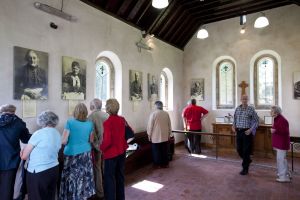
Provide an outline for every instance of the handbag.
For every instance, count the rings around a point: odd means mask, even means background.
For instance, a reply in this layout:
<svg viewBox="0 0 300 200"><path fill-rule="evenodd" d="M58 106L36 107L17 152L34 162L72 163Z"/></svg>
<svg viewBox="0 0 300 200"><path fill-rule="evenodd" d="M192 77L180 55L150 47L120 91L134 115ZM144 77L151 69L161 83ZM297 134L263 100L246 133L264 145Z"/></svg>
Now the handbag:
<svg viewBox="0 0 300 200"><path fill-rule="evenodd" d="M125 138L127 142L128 142L132 141L134 138L134 132L130 126L128 124L126 120L125 121ZM129 139L130 141L128 141Z"/></svg>

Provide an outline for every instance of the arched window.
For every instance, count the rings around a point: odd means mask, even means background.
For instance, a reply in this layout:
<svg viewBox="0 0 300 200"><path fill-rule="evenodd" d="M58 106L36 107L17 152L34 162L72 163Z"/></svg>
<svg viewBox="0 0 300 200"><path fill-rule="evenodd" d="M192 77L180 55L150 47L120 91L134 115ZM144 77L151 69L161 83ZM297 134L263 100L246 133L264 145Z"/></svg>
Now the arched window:
<svg viewBox="0 0 300 200"><path fill-rule="evenodd" d="M103 103L104 106L106 101L106 100L110 98L114 97L114 70L113 66L111 62L108 58L104 57L100 57L96 62L96 80L95 93L95 97L101 99Z"/></svg>
<svg viewBox="0 0 300 200"><path fill-rule="evenodd" d="M278 64L276 59L274 56L265 54L259 57L255 60L254 67L254 99L255 107L259 109L269 109L271 105L278 105Z"/></svg>
<svg viewBox="0 0 300 200"><path fill-rule="evenodd" d="M163 103L165 111L166 110L172 110L173 108L173 77L172 73L169 68L164 68L161 73L160 78L160 87L159 91L160 95L160 99Z"/></svg>
<svg viewBox="0 0 300 200"><path fill-rule="evenodd" d="M216 67L216 103L217 109L231 109L235 107L235 63L228 59L224 59L219 62Z"/></svg>
<svg viewBox="0 0 300 200"><path fill-rule="evenodd" d="M168 81L167 76L165 72L162 72L160 76L160 99L163 103L165 109L166 108L167 110L168 106L168 92L167 94L168 88Z"/></svg>

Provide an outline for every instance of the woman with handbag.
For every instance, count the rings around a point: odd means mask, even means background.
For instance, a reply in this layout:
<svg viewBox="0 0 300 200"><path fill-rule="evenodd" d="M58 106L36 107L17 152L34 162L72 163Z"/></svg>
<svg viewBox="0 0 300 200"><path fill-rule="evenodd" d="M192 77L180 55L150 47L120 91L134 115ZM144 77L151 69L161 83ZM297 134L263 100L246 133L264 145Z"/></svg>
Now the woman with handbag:
<svg viewBox="0 0 300 200"><path fill-rule="evenodd" d="M126 150L128 147L127 142L125 138L125 128L126 120L122 117L117 114L119 109L119 102L115 99L109 99L106 103L106 110L110 117L103 123L104 130L102 143L100 146L103 155L104 163L104 194L106 200L114 200L116 199L121 200L125 199L124 173L125 167L125 158Z"/></svg>

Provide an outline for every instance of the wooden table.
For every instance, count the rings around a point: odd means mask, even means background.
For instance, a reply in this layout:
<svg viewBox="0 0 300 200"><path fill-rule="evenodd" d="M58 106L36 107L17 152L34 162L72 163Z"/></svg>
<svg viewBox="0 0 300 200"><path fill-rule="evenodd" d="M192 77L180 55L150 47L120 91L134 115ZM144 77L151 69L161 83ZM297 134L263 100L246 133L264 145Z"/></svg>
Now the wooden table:
<svg viewBox="0 0 300 200"><path fill-rule="evenodd" d="M273 158L274 156L272 147L271 132L271 125L262 124L261 123L257 129L256 128L256 133L254 138L253 151L254 154L262 157L266 157ZM230 123L214 123L212 124L213 128L213 132L215 133L219 133L232 135L233 134L232 129L232 124ZM235 138L233 137L229 138L229 137L222 138L221 136L220 141L220 147L225 148L230 148L235 149L236 144Z"/></svg>

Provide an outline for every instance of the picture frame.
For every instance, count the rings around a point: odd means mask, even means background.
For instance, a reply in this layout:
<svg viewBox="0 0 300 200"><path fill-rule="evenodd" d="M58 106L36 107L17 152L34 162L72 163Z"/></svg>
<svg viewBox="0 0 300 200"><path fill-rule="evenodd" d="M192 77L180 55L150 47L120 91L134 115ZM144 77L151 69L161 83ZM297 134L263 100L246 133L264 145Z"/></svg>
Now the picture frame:
<svg viewBox="0 0 300 200"><path fill-rule="evenodd" d="M199 78L197 79L192 79L191 81L190 88L190 92L191 98L195 99L199 101L204 101L205 87L204 88L205 84L204 86L205 81L204 78Z"/></svg>
<svg viewBox="0 0 300 200"><path fill-rule="evenodd" d="M264 116L264 124L268 125L272 125L273 121L273 117L271 116Z"/></svg>
<svg viewBox="0 0 300 200"><path fill-rule="evenodd" d="M216 123L225 123L225 118L223 117L216 117L215 119Z"/></svg>
<svg viewBox="0 0 300 200"><path fill-rule="evenodd" d="M296 99L300 100L300 71L298 72L294 72L293 75L293 85L294 85L293 89L294 95L294 99Z"/></svg>
<svg viewBox="0 0 300 200"><path fill-rule="evenodd" d="M61 98L64 100L82 100L86 99L86 70L87 62L84 60L67 56L62 56L62 83Z"/></svg>
<svg viewBox="0 0 300 200"><path fill-rule="evenodd" d="M13 49L14 63L14 88L13 95L14 99L19 100L44 100L48 99L48 53L40 51L34 49L30 49L16 46L15 45Z"/></svg>
<svg viewBox="0 0 300 200"><path fill-rule="evenodd" d="M159 79L153 74L148 73L147 75L148 85L148 98L150 101L154 101L158 99L159 99L159 88L158 81Z"/></svg>
<svg viewBox="0 0 300 200"><path fill-rule="evenodd" d="M131 70L129 70L129 92L130 92L129 96L131 101L139 101L143 100L143 73L139 71Z"/></svg>

